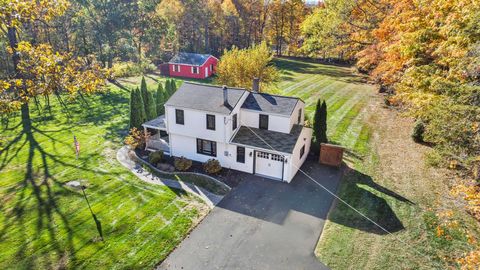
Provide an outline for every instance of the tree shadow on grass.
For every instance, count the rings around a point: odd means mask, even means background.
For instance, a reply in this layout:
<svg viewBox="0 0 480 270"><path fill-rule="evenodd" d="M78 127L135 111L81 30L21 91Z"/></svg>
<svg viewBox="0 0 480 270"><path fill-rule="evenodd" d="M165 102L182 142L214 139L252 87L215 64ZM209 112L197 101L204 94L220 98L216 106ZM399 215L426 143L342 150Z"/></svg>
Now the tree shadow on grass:
<svg viewBox="0 0 480 270"><path fill-rule="evenodd" d="M6 168L9 163L24 152L26 157L23 179L7 188L2 195L2 215L4 215L4 221L0 229L0 242L11 236L9 231L14 230L18 231L15 241L19 245L11 248L16 250L14 257L9 259L16 260L22 268L30 269L38 267L38 257L31 254L32 240L38 250L38 241L47 240L46 246L40 248L44 251L33 250L43 257L48 251L47 261L43 261L45 268L65 268L67 263L72 266L77 264L76 250L74 244L74 231L69 219L70 213L64 213L58 202L65 197L76 196L81 196L81 194L65 187L63 183L49 170L53 166L60 166L100 174L105 174L105 172L90 169L62 160L62 156L57 155L47 152L36 137L40 135L47 138L49 142L58 141L53 134L62 130L53 130L43 131L33 126L30 118L24 118L21 125L21 129L18 135L0 150L0 171ZM78 234L75 237L85 241L89 241ZM66 234L60 233L59 228L66 230ZM35 226L29 226L32 222L36 222ZM72 143L72 155L74 153ZM87 156L84 161L88 160Z"/></svg>
<svg viewBox="0 0 480 270"><path fill-rule="evenodd" d="M384 235L390 233L394 233L404 229L402 222L397 216L387 201L389 197L404 203L413 205L414 203L401 195L391 190L376 183L371 177L351 168L347 168L339 190L338 195L344 202L337 200L335 209L330 213L329 218L330 221L349 227L372 233ZM349 205L358 210L358 212L348 206Z"/></svg>

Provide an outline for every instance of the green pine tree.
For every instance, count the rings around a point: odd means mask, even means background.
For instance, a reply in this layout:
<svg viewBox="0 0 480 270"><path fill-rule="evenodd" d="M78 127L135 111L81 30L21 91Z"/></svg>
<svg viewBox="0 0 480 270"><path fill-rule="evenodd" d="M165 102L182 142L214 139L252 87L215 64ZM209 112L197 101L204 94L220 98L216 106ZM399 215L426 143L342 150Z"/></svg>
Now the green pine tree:
<svg viewBox="0 0 480 270"><path fill-rule="evenodd" d="M144 104L147 105L148 95L148 90L145 78L143 75L142 78L140 88L141 93Z"/></svg>
<svg viewBox="0 0 480 270"><path fill-rule="evenodd" d="M317 102L314 116L313 125L312 150L314 154L318 155L320 150L320 143L327 143L328 141L326 133L327 131L327 107L325 101L321 102L320 98Z"/></svg>
<svg viewBox="0 0 480 270"><path fill-rule="evenodd" d="M321 115L320 122L320 134L319 139L321 143L328 143L327 132L327 106L325 100L322 103L320 111L320 117Z"/></svg>
<svg viewBox="0 0 480 270"><path fill-rule="evenodd" d="M169 100L168 99L171 95L171 86L170 79L167 79L165 83L165 100Z"/></svg>
<svg viewBox="0 0 480 270"><path fill-rule="evenodd" d="M148 91L147 92L147 104L145 110L147 118L147 120L151 120L157 117L156 103L152 92Z"/></svg>
<svg viewBox="0 0 480 270"><path fill-rule="evenodd" d="M147 85L145 79L146 78L142 76L141 87L140 86L141 96L145 107L145 111L147 119L148 120L154 119L157 115L156 112L155 101L152 95L148 90Z"/></svg>
<svg viewBox="0 0 480 270"><path fill-rule="evenodd" d="M176 92L177 88L176 81L172 79L171 82L171 94L170 96L174 94Z"/></svg>
<svg viewBox="0 0 480 270"><path fill-rule="evenodd" d="M141 129L142 127L141 125L145 122L146 118L144 108L143 101L139 90L138 88L136 89L131 91L130 98L130 129L133 128Z"/></svg>
<svg viewBox="0 0 480 270"><path fill-rule="evenodd" d="M162 84L161 81L158 85L158 86L156 94L156 107L157 115L162 115L165 113L164 106L165 100L164 93L164 89Z"/></svg>

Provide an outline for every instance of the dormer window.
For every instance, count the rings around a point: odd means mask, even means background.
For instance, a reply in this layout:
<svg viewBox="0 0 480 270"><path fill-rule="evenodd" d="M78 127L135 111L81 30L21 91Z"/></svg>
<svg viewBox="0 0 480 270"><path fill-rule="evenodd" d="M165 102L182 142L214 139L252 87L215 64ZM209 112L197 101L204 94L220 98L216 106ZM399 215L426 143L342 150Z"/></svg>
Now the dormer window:
<svg viewBox="0 0 480 270"><path fill-rule="evenodd" d="M269 120L268 115L262 114L260 114L259 117L259 127L260 129L264 129L268 130L268 124Z"/></svg>
<svg viewBox="0 0 480 270"><path fill-rule="evenodd" d="M210 130L215 130L215 115L213 115L207 114L206 117L206 128Z"/></svg>

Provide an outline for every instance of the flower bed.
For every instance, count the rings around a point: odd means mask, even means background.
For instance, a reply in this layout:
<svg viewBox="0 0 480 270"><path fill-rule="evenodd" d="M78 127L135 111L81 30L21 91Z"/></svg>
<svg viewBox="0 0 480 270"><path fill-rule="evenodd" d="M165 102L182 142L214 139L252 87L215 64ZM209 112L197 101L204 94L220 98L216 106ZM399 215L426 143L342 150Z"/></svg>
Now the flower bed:
<svg viewBox="0 0 480 270"><path fill-rule="evenodd" d="M201 173L195 171L198 164L193 164L189 171L183 172L176 171L170 172L161 170L148 162L148 155L145 155L145 152L139 151L134 151L136 159L142 163L150 172L159 177L171 179L193 184L197 186L205 189L215 194L220 195L226 195L231 189L229 186L211 176ZM166 156L163 163L173 165L173 158Z"/></svg>
<svg viewBox="0 0 480 270"><path fill-rule="evenodd" d="M199 174L214 178L215 179L230 187L235 187L242 181L247 178L248 178L249 174L226 168L222 168L222 169L219 173L212 176L206 174L203 167L203 163L196 161L192 161L192 165L186 172L198 173ZM142 150L135 150L136 155L142 158L142 160L148 162L148 156L150 152ZM163 163L174 166L174 158L165 154ZM162 171L166 170L160 169ZM177 173L182 173L181 171Z"/></svg>

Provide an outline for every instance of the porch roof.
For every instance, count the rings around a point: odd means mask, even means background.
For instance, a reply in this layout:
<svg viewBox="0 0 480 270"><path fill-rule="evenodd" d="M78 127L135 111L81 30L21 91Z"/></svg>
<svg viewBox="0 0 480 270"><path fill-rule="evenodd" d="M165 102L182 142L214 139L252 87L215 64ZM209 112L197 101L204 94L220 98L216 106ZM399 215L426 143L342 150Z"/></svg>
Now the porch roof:
<svg viewBox="0 0 480 270"><path fill-rule="evenodd" d="M251 127L241 126L240 128L230 143L248 146L256 148L264 149L268 151L275 151L285 153L292 154L294 148L304 126L298 125L294 125L289 133L283 133L274 131L255 128Z"/></svg>
<svg viewBox="0 0 480 270"><path fill-rule="evenodd" d="M166 130L165 119L165 115L162 115L158 117L149 121L148 121L141 125L146 128L150 128L160 130Z"/></svg>

